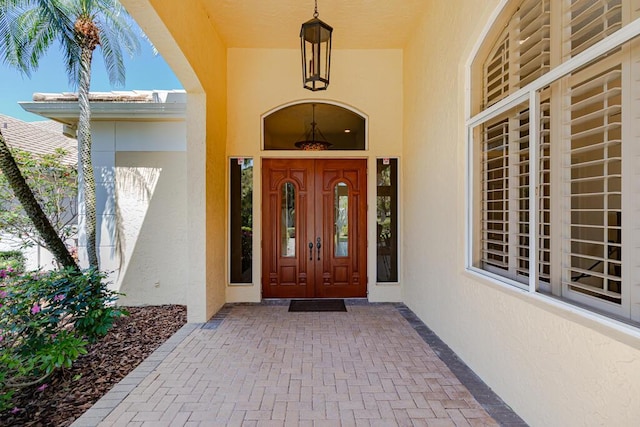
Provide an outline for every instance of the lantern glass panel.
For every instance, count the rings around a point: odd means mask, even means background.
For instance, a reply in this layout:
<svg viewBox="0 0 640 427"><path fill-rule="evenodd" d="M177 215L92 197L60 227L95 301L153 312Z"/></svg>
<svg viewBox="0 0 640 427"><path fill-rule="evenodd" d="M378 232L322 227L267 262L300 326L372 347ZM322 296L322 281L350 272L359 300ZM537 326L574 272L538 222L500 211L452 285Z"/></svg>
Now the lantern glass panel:
<svg viewBox="0 0 640 427"><path fill-rule="evenodd" d="M332 28L315 17L302 25L300 36L301 41L303 68L303 79L304 87L313 91L326 89L329 83L330 60L331 40Z"/></svg>

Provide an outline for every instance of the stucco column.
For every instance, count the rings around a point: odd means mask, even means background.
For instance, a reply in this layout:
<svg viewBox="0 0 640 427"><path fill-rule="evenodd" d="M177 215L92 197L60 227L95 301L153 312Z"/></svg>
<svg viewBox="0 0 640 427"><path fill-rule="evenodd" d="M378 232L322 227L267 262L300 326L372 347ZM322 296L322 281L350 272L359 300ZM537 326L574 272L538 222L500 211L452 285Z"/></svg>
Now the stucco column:
<svg viewBox="0 0 640 427"><path fill-rule="evenodd" d="M187 292L188 322L205 322L210 317L207 311L206 252L206 127L206 98L204 94L189 94L187 104L187 153L186 157L187 167L187 203L188 269Z"/></svg>

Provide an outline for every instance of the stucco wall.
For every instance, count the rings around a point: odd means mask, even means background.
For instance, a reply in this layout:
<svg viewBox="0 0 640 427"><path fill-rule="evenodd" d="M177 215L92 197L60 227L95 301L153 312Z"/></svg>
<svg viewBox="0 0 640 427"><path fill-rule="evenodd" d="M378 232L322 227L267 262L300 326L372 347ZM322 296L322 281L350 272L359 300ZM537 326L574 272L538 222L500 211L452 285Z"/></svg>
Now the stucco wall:
<svg viewBox="0 0 640 427"><path fill-rule="evenodd" d="M635 401L640 394L640 339L634 329L619 325L543 297L495 284L464 272L465 235L465 64L477 39L498 1L459 0L454 2L433 2L430 11L411 38L404 57L404 222L404 263L403 300L491 387L529 423L536 426L605 425L626 426L636 425L640 419L640 405Z"/></svg>
<svg viewBox="0 0 640 427"><path fill-rule="evenodd" d="M402 50L335 50L332 55L331 83L327 91L311 92L302 87L299 51L286 49L228 49L228 133L227 156L254 157L254 189L261 189L260 156L274 157L301 156L301 152L261 151L261 118L264 114L285 104L303 101L317 100L337 103L354 109L368 117L369 134L368 151L339 152L340 156L369 158L368 191L369 206L375 206L375 160L377 156L400 157L402 153ZM260 243L261 236L260 211L261 199L259 191L254 191L254 270L253 284L249 286L230 285L227 289L227 301L260 301ZM401 295L399 285L375 285L375 245L370 243L368 261L369 291L370 300L398 301ZM368 209L368 234L370 242L375 242L375 209ZM337 152L305 153L303 155L326 157Z"/></svg>
<svg viewBox="0 0 640 427"><path fill-rule="evenodd" d="M165 0L124 0L123 4L141 25L171 66L188 93L187 120L187 190L188 280L187 289L188 321L203 322L210 318L225 302L225 266L224 257L226 245L220 236L225 236L225 171L227 76L226 48L212 24L207 12L199 1L190 2L188 8L181 2Z"/></svg>
<svg viewBox="0 0 640 427"><path fill-rule="evenodd" d="M94 148L93 158L96 175L99 241L101 268L109 273L110 287L125 294L119 301L126 305L186 303L186 284L188 276L186 165L186 122L178 120L132 121L115 120L92 121L93 144Z"/></svg>
<svg viewBox="0 0 640 427"><path fill-rule="evenodd" d="M157 304L186 304L186 286L188 265L186 188L186 154L182 152L120 152L116 153L116 179L117 215L122 219L118 231L118 248L123 257L118 279L119 291L125 294L120 301L126 305Z"/></svg>

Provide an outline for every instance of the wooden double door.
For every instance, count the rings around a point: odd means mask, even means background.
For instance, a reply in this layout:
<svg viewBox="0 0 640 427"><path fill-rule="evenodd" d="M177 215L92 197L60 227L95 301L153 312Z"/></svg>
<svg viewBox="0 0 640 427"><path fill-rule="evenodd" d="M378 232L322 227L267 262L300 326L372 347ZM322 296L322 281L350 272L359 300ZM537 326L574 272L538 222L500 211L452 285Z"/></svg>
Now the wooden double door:
<svg viewBox="0 0 640 427"><path fill-rule="evenodd" d="M329 298L366 297L367 284L366 261L366 159L262 159L262 232L263 236L262 253L262 289L264 298Z"/></svg>

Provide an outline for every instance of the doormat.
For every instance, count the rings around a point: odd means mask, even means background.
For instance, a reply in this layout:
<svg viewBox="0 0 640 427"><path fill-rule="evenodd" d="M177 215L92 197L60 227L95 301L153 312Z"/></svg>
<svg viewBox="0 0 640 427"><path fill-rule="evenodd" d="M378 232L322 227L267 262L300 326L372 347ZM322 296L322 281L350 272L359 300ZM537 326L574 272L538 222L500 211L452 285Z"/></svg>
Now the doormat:
<svg viewBox="0 0 640 427"><path fill-rule="evenodd" d="M288 312L346 312L347 310L343 299L315 299L313 300L291 300Z"/></svg>

